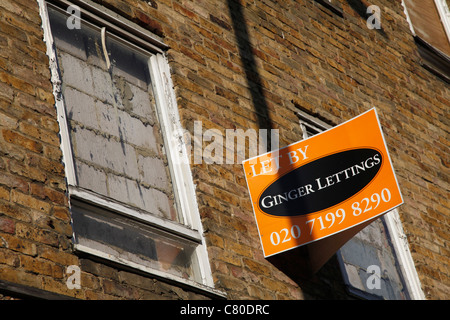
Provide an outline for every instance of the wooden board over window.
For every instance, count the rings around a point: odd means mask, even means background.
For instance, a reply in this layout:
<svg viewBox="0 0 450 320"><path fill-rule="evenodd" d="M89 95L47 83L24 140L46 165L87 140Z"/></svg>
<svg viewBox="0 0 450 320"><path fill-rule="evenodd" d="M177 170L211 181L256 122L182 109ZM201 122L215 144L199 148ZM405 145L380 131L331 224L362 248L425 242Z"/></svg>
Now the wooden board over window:
<svg viewBox="0 0 450 320"><path fill-rule="evenodd" d="M450 44L446 33L442 23L441 18L435 4L434 0L405 0L405 4L412 24L413 24L416 35L440 51L450 56Z"/></svg>

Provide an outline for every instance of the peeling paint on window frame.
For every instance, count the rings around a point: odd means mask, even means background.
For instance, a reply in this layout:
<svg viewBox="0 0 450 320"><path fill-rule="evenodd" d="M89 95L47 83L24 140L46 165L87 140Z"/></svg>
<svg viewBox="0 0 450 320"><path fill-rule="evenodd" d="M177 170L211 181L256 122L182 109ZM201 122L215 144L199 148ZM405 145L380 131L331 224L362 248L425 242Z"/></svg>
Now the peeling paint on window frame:
<svg viewBox="0 0 450 320"><path fill-rule="evenodd" d="M149 63L150 76L152 80L156 103L157 115L163 134L164 144L168 159L171 177L178 206L177 207L183 217L184 225L154 216L146 215L140 211L102 197L76 186L73 157L70 142L70 136L64 104L61 91L61 82L54 44L49 22L47 3L57 3L61 6L70 6L71 2L64 0L37 0L39 5L48 57L50 62L51 78L57 113L57 119L60 127L61 145L65 166L68 189L70 197L78 198L129 217L131 222L134 220L145 223L152 227L173 233L176 236L198 243L195 253L194 263L198 269L200 274L195 281L179 277L125 260L116 258L93 248L75 244L75 250L93 255L163 278L178 282L207 292L215 296L225 297L225 293L215 289L197 203L194 185L186 147L179 139L171 139L167 137L175 137L182 129L170 74L170 70L165 52L169 48L159 38L107 9L87 0L75 1L82 6L82 11L101 25L112 28L121 38L131 41L134 45L152 53ZM184 161L180 161L180 157L185 157Z"/></svg>

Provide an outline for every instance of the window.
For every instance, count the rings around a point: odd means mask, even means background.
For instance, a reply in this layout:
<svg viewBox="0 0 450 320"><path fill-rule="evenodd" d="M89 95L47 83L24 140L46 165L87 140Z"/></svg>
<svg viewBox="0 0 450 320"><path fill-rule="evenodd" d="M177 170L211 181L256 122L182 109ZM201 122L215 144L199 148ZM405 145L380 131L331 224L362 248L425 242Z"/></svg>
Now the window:
<svg viewBox="0 0 450 320"><path fill-rule="evenodd" d="M450 10L446 0L403 0L402 2L409 25L418 49L419 54L422 59L421 65L429 71L449 83L450 83Z"/></svg>
<svg viewBox="0 0 450 320"><path fill-rule="evenodd" d="M340 17L344 17L343 16L342 4L337 0L316 0L314 1L322 5L329 10Z"/></svg>
<svg viewBox="0 0 450 320"><path fill-rule="evenodd" d="M298 110L297 115L299 119L300 127L302 131L303 139L310 137L328 129L332 127L331 126L316 117L314 117L305 112Z"/></svg>
<svg viewBox="0 0 450 320"><path fill-rule="evenodd" d="M448 40L450 41L450 9L448 5L448 0L434 0L440 17L441 23L442 23Z"/></svg>
<svg viewBox="0 0 450 320"><path fill-rule="evenodd" d="M408 246L406 238L403 232L397 210L395 209L374 221L346 243L336 254L339 262L344 282L350 294L365 299L387 299L391 300L410 299L420 299L424 298ZM327 123L298 109L297 114L304 139L331 128ZM380 276L373 281L374 277Z"/></svg>
<svg viewBox="0 0 450 320"><path fill-rule="evenodd" d="M73 224L75 249L159 276L212 291L213 284L205 245L188 161L178 161L186 155L186 150L173 133L181 131L167 63L163 51L165 47L159 39L97 5L83 1L71 12L66 1L40 1L41 12L51 68L68 186ZM74 18L80 23L69 27L68 20Z"/></svg>

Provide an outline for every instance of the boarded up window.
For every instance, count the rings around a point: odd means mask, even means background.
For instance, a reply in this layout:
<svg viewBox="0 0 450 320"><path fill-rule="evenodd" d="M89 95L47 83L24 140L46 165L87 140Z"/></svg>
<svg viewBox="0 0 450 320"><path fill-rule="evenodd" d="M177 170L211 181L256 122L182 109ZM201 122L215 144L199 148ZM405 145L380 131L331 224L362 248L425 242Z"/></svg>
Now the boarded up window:
<svg viewBox="0 0 450 320"><path fill-rule="evenodd" d="M446 81L450 84L450 12L448 0L403 0L409 23L420 55L422 59L421 63L424 68Z"/></svg>
<svg viewBox="0 0 450 320"><path fill-rule="evenodd" d="M68 27L67 23L69 16L65 8L47 4L49 25L44 21L58 115L61 131L61 141L67 176L73 225L75 250L115 262L148 273L207 290L212 290L212 281L196 205L190 196L194 189L190 168L176 163L174 144L168 137L180 121L175 118L176 106L168 79L169 73L167 63L160 48L155 48L154 43L161 44L143 31L132 33L119 28L114 22L125 23L121 20L106 21L83 8L79 27Z"/></svg>
<svg viewBox="0 0 450 320"><path fill-rule="evenodd" d="M152 214L172 220L177 220L167 161L162 147L163 143L155 111L155 102L148 67L149 56L111 37L106 37L106 46L111 64L108 70L103 50L100 30L85 24L79 29L67 29L65 16L54 11L51 16L51 25L56 45L62 81L62 93L64 97L72 147L77 185L121 202L144 210Z"/></svg>
<svg viewBox="0 0 450 320"><path fill-rule="evenodd" d="M446 33L443 22L436 6L434 0L404 0L408 13L416 35L434 47L448 56L450 56L450 47L449 38Z"/></svg>

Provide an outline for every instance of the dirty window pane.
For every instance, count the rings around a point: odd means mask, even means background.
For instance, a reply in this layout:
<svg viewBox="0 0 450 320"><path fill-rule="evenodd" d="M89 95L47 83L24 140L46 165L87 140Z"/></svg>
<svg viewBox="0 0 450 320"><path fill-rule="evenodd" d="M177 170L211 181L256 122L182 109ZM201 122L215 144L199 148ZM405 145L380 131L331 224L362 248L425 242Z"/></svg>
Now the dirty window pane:
<svg viewBox="0 0 450 320"><path fill-rule="evenodd" d="M183 223L177 214L167 160L163 147L163 140L160 128L156 118L155 100L148 66L150 55L134 48L132 45L117 39L107 33L106 46L111 64L109 69L102 49L101 30L82 21L81 29L68 29L66 25L66 15L49 8L50 22L54 39L56 45L59 68L62 81L62 94L64 99L73 155L77 186L145 211L159 217Z"/></svg>
<svg viewBox="0 0 450 320"><path fill-rule="evenodd" d="M72 213L73 219L77 221L74 225L74 230L76 237L76 243L102 252L122 260L142 266L163 271L185 279L195 280L195 276L198 272L193 262L197 243L179 238L166 232L152 228L139 222L132 222L123 217L114 214L108 211L93 207L78 201L73 201Z"/></svg>
<svg viewBox="0 0 450 320"><path fill-rule="evenodd" d="M400 270L394 249L389 239L389 233L384 221L384 216L373 222L345 244L337 253L344 279L350 293L363 298L368 299L401 300L410 299L408 291L404 283L404 279Z"/></svg>

